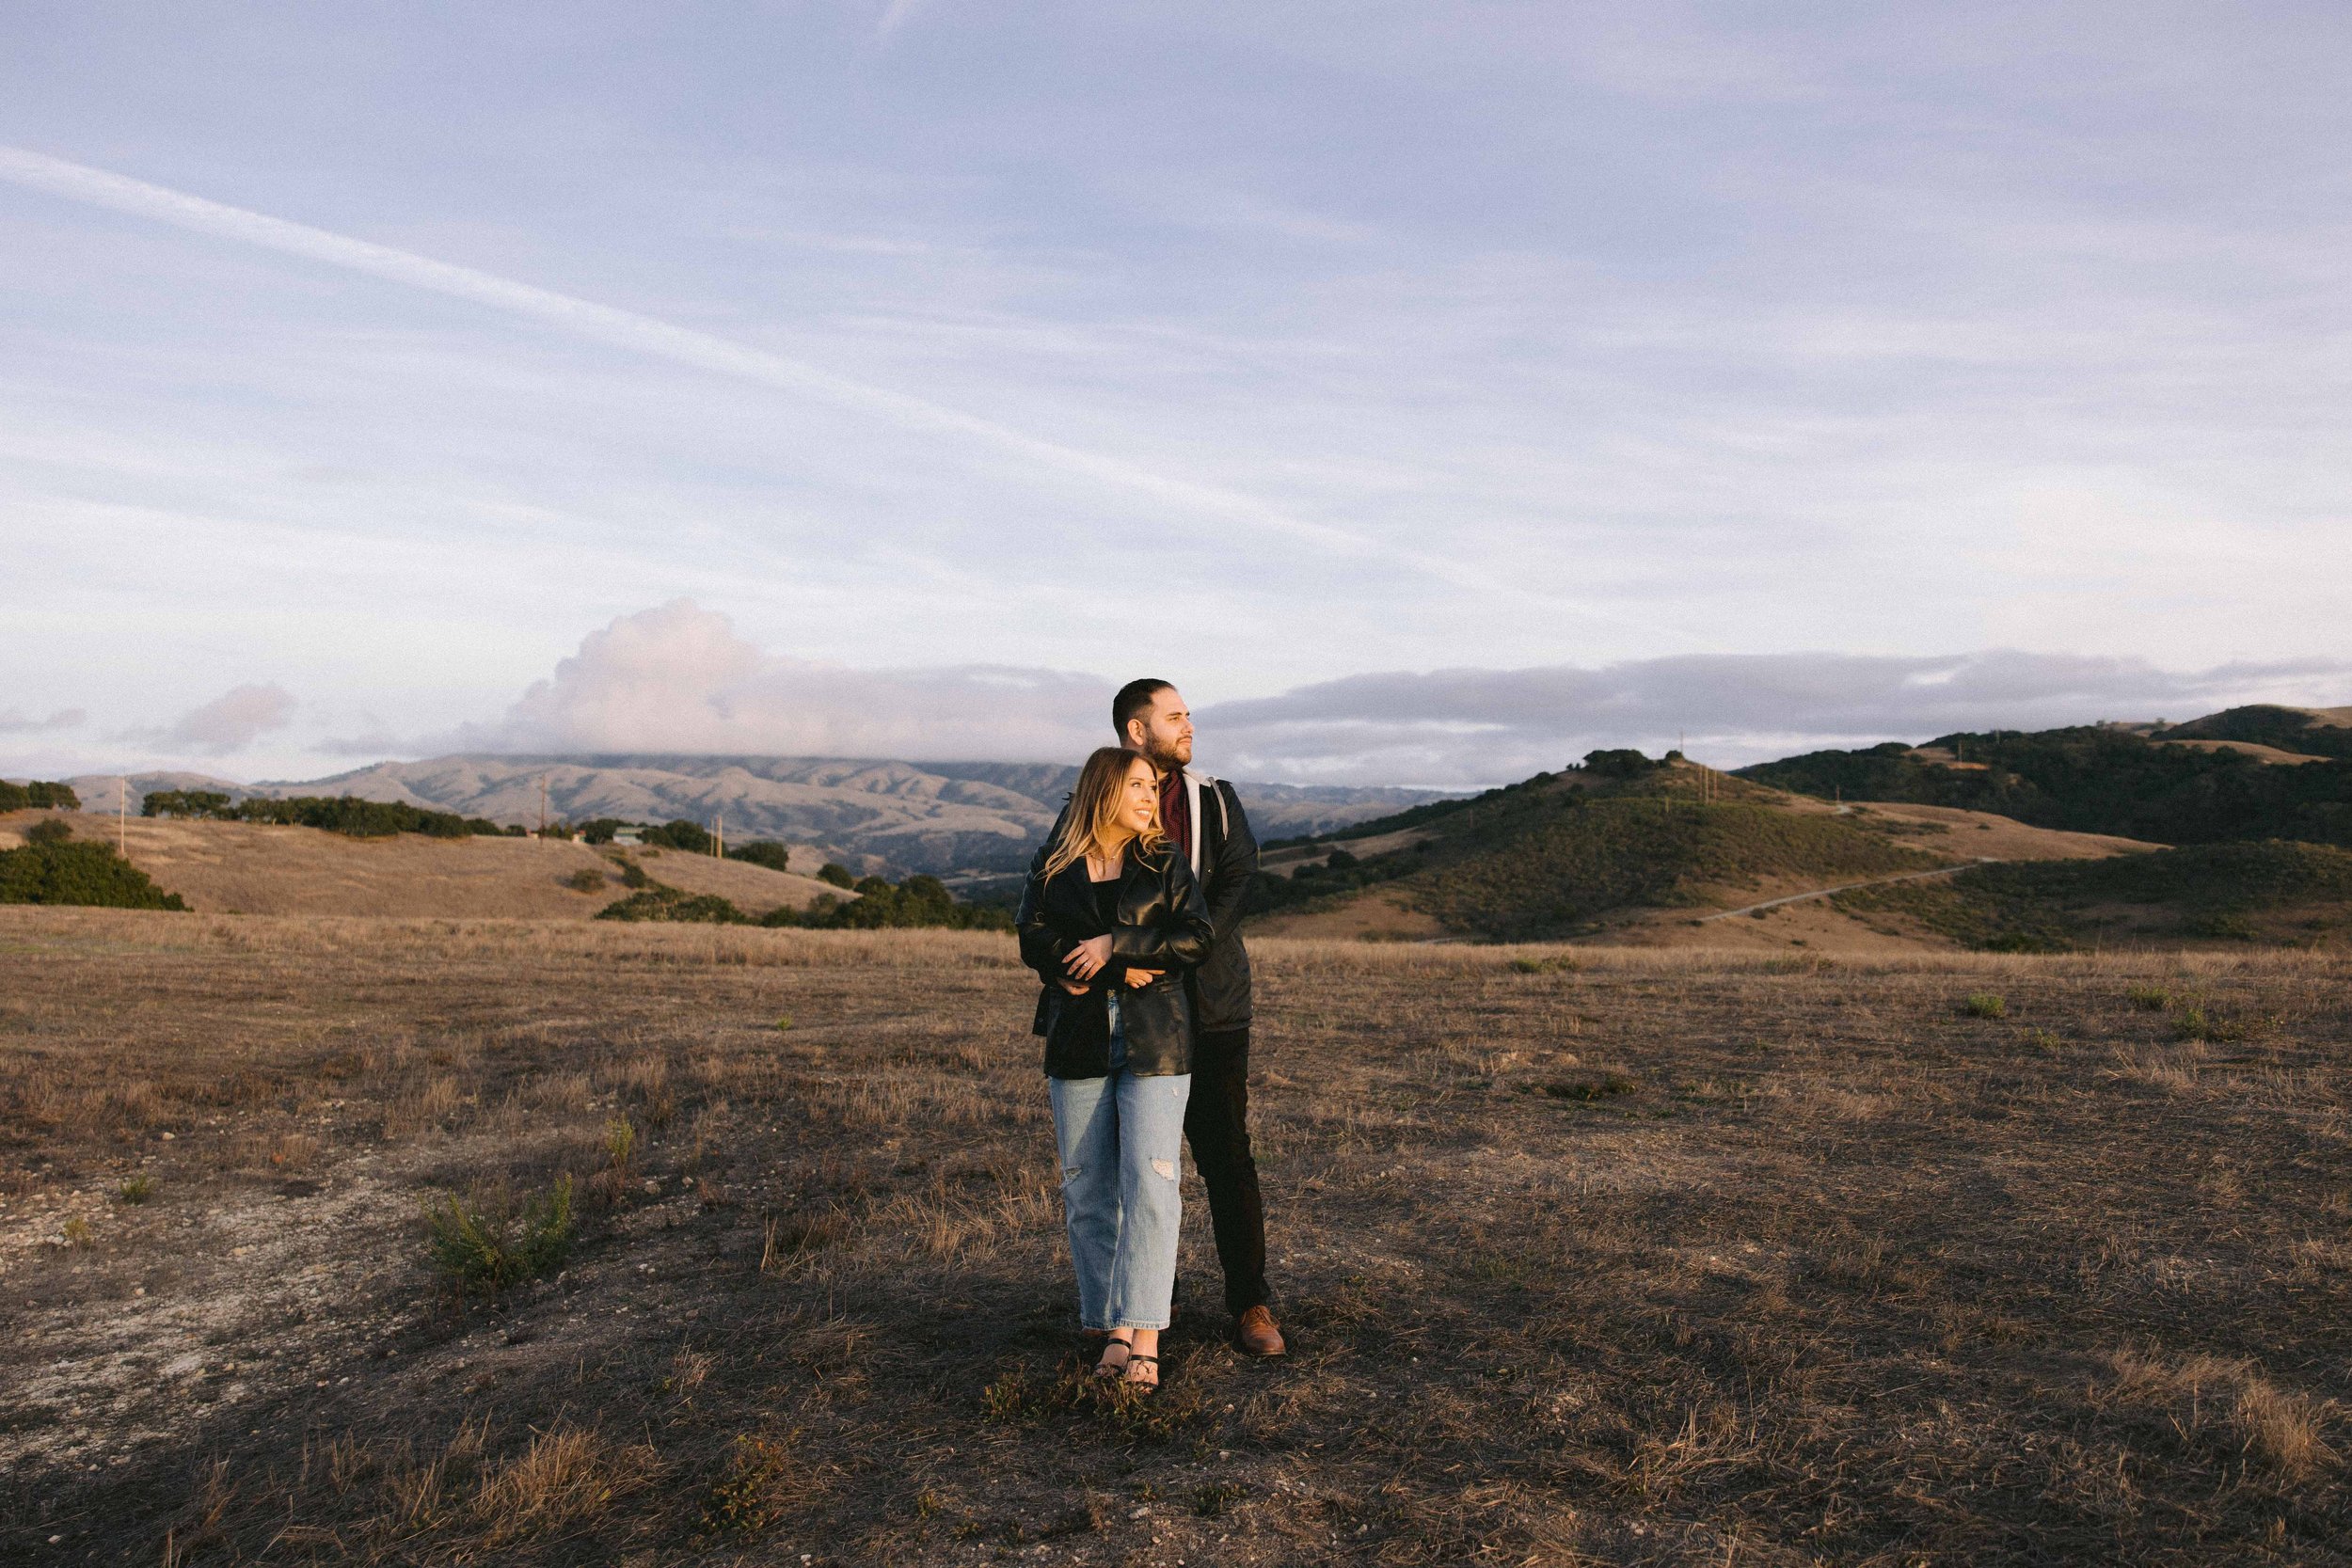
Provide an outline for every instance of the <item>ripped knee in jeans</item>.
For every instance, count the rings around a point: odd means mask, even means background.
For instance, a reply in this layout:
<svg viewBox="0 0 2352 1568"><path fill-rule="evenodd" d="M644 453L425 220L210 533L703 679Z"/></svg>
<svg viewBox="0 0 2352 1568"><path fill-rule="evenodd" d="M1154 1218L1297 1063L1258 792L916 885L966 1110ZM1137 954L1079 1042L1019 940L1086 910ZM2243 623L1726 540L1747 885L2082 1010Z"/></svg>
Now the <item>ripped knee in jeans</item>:
<svg viewBox="0 0 2352 1568"><path fill-rule="evenodd" d="M1160 1178L1174 1180L1177 1174L1175 1163L1171 1160L1152 1160L1151 1164L1153 1170Z"/></svg>
<svg viewBox="0 0 2352 1568"><path fill-rule="evenodd" d="M1062 1180L1065 1185L1074 1181L1081 1178L1084 1173L1083 1166L1064 1166L1062 1173Z"/></svg>

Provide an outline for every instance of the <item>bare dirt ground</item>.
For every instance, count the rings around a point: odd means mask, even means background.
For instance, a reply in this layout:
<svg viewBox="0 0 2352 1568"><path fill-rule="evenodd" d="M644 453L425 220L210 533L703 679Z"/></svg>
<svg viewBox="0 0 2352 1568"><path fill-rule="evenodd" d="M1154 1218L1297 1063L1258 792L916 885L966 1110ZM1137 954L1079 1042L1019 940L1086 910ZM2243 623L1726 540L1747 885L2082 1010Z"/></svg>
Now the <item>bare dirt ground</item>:
<svg viewBox="0 0 2352 1568"><path fill-rule="evenodd" d="M1164 1391L1148 1403L1099 1399L1079 1380L1027 979L1005 938L455 921L285 920L10 908L0 923L0 1561L27 1562L1449 1564L2346 1563L2352 1515L2343 1467L2352 1391L2352 963L2324 955L1819 958L1263 942L1256 1116L1292 1357L1250 1363L1226 1349L1197 1190ZM489 1299L459 1297L428 1265L421 1205L437 1192L518 1199L572 1175L581 1230L560 1272Z"/></svg>
<svg viewBox="0 0 2352 1568"><path fill-rule="evenodd" d="M444 840L412 833L365 839L303 827L34 812L0 816L0 847L15 847L32 822L59 816L78 837L122 844L127 857L167 892L179 893L195 911L247 914L557 919L587 919L627 893L612 858L580 842L482 836ZM735 862L672 851L628 849L651 878L696 894L717 894L755 916L787 903L800 909L835 889L810 877ZM600 874L602 883L588 892L569 884L583 872Z"/></svg>

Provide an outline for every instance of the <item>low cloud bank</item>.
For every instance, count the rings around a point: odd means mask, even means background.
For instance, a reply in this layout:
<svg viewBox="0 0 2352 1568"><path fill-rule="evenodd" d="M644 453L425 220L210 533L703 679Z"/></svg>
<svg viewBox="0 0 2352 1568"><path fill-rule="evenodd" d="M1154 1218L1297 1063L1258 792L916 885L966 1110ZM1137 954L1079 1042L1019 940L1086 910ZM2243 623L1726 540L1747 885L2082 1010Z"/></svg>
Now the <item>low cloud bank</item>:
<svg viewBox="0 0 2352 1568"><path fill-rule="evenodd" d="M1483 785L1561 766L1597 746L1639 745L1655 752L1682 740L1693 754L1725 767L1824 746L1925 737L1957 729L2037 728L2105 719L2177 719L2246 701L2340 702L2352 670L2344 660L2228 665L2199 672L2168 672L2140 659L1996 651L1934 657L1821 654L1678 657L1602 666L1368 673L1300 688L1278 696L1209 705L1199 712L1203 759L1222 773L1268 781ZM526 752L729 752L930 759L1073 760L1104 738L1111 682L1089 674L1010 667L868 670L771 656L739 636L726 617L681 600L613 621L494 721L435 742L455 750Z"/></svg>
<svg viewBox="0 0 2352 1568"><path fill-rule="evenodd" d="M2352 668L2341 660L2228 665L2199 672L2167 672L2139 659L1998 651L1935 657L1884 657L1828 653L1681 657L1602 666L1370 673L1306 687L1275 697L1217 705L1202 714L1237 773L1276 768L1278 777L1371 777L1434 784L1491 782L1565 764L1595 747L1631 745L1656 752L1679 743L1703 759L1729 767L1801 751L1984 728L2038 729L2112 719L2183 718L2248 701L2309 702L2343 690Z"/></svg>

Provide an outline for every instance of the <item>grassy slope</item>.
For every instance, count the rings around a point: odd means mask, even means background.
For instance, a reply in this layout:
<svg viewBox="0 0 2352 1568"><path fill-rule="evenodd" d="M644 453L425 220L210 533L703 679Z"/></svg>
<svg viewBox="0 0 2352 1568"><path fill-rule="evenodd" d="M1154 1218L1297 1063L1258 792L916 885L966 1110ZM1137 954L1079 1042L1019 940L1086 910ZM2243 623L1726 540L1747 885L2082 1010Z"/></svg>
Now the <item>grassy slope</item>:
<svg viewBox="0 0 2352 1568"><path fill-rule="evenodd" d="M1664 769L1638 780L1601 784L1572 775L1545 775L1467 801L1406 813L1366 828L1420 827L1428 839L1334 872L1308 872L1277 892L1278 901L1299 904L1319 894L1328 908L1375 889L1434 918L1451 933L1490 940L1524 940L1569 934L1615 911L1707 904L1708 888L1754 888L1769 879L1826 880L1931 868L1945 858L1894 843L1886 834L1846 818L1794 813L1775 806L1772 792L1733 784L1740 798L1720 805L1696 803L1697 775ZM1351 829L1349 839L1376 836Z"/></svg>
<svg viewBox="0 0 2352 1568"><path fill-rule="evenodd" d="M1455 853L1409 881L1409 897L1454 930L1495 940L1521 940L1564 932L1612 911L1629 907L1677 907L1706 903L1701 888L1755 887L1767 878L1836 879L1931 868L1941 858L1901 846L1837 818L1800 816L1756 804L1701 805L1637 798L1591 800L1570 794L1531 801L1462 835Z"/></svg>
<svg viewBox="0 0 2352 1568"><path fill-rule="evenodd" d="M2027 734L1943 736L1931 744L1991 766L1983 770L1957 770L1914 756L1898 741L1861 751L1824 751L1742 769L1742 778L1822 798L1918 802L1994 812L2036 826L2114 834L2172 845L2283 837L2352 846L2352 758L2272 767L2242 752L2160 744L2129 730L2081 727ZM2264 731L2265 743L2311 750L2328 744L2328 731Z"/></svg>
<svg viewBox="0 0 2352 1568"><path fill-rule="evenodd" d="M112 817L85 814L66 816L77 840L115 843L119 825L131 863L199 911L236 913L588 919L625 892L613 862L582 843L496 837L439 839L412 834L362 840L315 829L225 822ZM718 895L755 915L787 903L803 908L820 894L839 892L811 878L674 851L634 853L650 876L690 893ZM43 814L19 813L0 819L0 847L12 847ZM591 892L576 891L566 880L584 871L604 875L604 885Z"/></svg>
<svg viewBox="0 0 2352 1568"><path fill-rule="evenodd" d="M2064 949L2100 937L2306 940L2346 925L2346 905L2352 905L2352 852L2326 846L2274 840L2191 847L2104 860L2022 863L1979 867L1942 881L1871 888L1839 895L1837 903L1857 913L1899 913L1972 947L2026 951Z"/></svg>

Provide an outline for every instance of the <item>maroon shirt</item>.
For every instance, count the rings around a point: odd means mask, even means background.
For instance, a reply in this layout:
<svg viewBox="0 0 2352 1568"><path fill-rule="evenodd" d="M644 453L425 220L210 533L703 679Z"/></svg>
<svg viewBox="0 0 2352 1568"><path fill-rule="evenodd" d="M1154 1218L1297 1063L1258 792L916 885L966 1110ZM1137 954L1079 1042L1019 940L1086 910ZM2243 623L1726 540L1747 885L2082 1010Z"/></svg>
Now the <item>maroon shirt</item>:
<svg viewBox="0 0 2352 1568"><path fill-rule="evenodd" d="M1178 769L1164 775L1160 782L1160 809L1162 832L1174 846L1178 854L1188 863L1192 861L1193 826L1190 815L1189 795L1184 771Z"/></svg>

